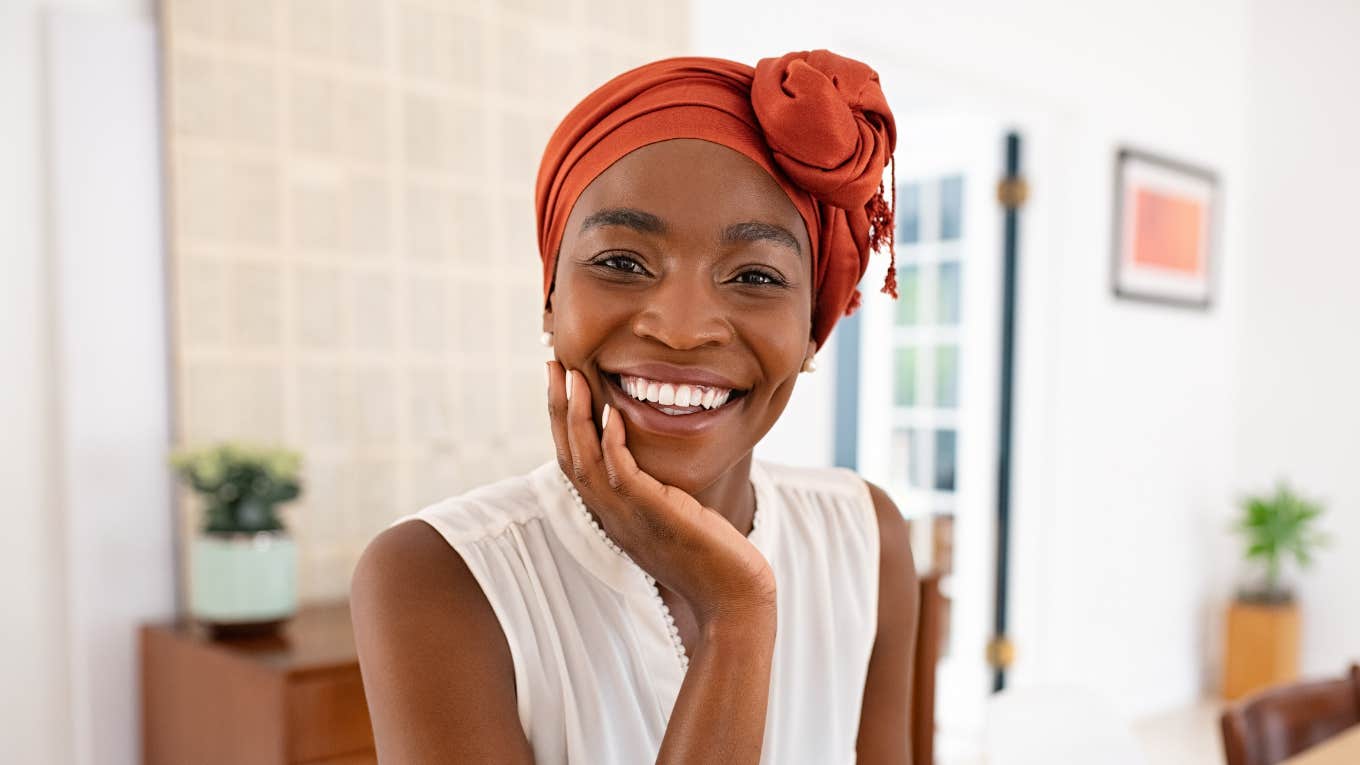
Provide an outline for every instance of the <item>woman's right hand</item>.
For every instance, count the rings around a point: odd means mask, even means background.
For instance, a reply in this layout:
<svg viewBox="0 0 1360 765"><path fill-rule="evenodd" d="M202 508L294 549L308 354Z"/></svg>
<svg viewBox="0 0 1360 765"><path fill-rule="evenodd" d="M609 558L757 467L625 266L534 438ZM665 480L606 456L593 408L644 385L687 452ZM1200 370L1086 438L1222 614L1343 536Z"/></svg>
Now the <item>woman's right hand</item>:
<svg viewBox="0 0 1360 765"><path fill-rule="evenodd" d="M760 551L721 514L704 506L682 489L662 483L638 467L626 444L626 424L619 410L610 406L602 434L597 429L591 387L579 371L565 369L559 361L547 361L549 410L558 464L576 487L587 507L594 512L610 538L642 569L688 602L702 628L718 617L773 611L775 600L775 581L772 569ZM571 381L571 397L567 396L568 375Z"/></svg>

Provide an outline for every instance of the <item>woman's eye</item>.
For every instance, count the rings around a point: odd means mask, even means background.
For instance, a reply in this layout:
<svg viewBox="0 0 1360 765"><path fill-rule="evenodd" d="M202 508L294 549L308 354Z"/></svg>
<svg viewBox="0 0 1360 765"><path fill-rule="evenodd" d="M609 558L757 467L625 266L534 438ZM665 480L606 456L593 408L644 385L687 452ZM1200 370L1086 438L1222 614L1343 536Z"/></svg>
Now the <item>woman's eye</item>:
<svg viewBox="0 0 1360 765"><path fill-rule="evenodd" d="M646 270L634 259L625 255L612 255L597 261L597 263L612 270L638 274L647 274Z"/></svg>
<svg viewBox="0 0 1360 765"><path fill-rule="evenodd" d="M771 273L765 271L752 269L743 272L736 277L736 281L743 284L756 285L783 285L783 280Z"/></svg>

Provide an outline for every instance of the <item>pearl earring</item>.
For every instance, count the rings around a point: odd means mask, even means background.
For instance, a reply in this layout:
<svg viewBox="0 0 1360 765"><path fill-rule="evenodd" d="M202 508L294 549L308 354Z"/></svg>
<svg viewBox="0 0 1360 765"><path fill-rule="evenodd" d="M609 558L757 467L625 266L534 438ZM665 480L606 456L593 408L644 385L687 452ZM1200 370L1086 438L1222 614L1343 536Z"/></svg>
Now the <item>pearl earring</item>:
<svg viewBox="0 0 1360 765"><path fill-rule="evenodd" d="M540 343L546 347L551 347L553 344L553 332L549 331L544 331L540 337Z"/></svg>
<svg viewBox="0 0 1360 765"><path fill-rule="evenodd" d="M808 373L816 372L817 366L815 357L808 357L805 361L802 367L802 371Z"/></svg>

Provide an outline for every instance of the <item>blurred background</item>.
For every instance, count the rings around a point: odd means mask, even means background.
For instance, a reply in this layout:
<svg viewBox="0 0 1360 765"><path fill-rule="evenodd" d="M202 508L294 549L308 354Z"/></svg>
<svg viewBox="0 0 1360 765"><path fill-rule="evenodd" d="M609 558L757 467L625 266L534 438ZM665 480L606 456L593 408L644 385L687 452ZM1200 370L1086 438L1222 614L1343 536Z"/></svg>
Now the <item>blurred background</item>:
<svg viewBox="0 0 1360 765"><path fill-rule="evenodd" d="M545 139L573 104L612 75L659 57L696 54L754 62L792 50L828 48L874 66L897 116L898 302L878 293L887 256L873 258L860 312L840 325L757 456L798 464L850 466L889 489L911 522L918 567L938 580L933 743L938 763L996 762L1043 726L1008 727L998 687L1098 717L1151 763L1223 763L1223 703L1264 686L1341 676L1360 653L1360 484L1356 484L1360 250L1354 227L1360 160L1360 5L1351 0L1087 0L862 3L567 0L9 0L0 5L0 346L3 485L13 490L0 543L0 727L13 763L129 763L196 750L195 762L266 762L189 731L193 720L155 709L207 703L260 740L280 737L277 761L366 762L363 715L345 717L355 693L341 610L352 568L368 539L398 517L484 482L530 469L552 454L541 395L540 276L531 196ZM226 441L282 446L301 454L301 498L281 506L293 556L295 616L280 642L251 655L193 633L192 568L202 502L168 467L171 450ZM196 675L218 657L244 678L263 654L301 663L261 697ZM1288 554L1281 583L1263 594L1256 578L1276 548ZM323 633L324 659L297 657L307 624ZM339 728L341 742L307 744L307 726Z"/></svg>

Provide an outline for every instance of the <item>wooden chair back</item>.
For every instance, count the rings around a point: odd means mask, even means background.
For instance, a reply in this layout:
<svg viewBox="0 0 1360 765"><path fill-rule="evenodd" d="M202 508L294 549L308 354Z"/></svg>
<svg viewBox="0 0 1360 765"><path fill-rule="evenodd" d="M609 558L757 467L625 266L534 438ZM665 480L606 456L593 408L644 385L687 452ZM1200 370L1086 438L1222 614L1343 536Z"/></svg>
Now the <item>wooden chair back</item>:
<svg viewBox="0 0 1360 765"><path fill-rule="evenodd" d="M914 658L910 721L910 741L913 765L933 765L934 759L936 665L940 657L944 600L940 590L940 572L933 571L919 577L918 632Z"/></svg>
<svg viewBox="0 0 1360 765"><path fill-rule="evenodd" d="M1352 665L1347 675L1338 679L1292 683L1263 690L1229 706L1222 714L1221 725L1227 765L1274 765L1360 722L1360 665Z"/></svg>

